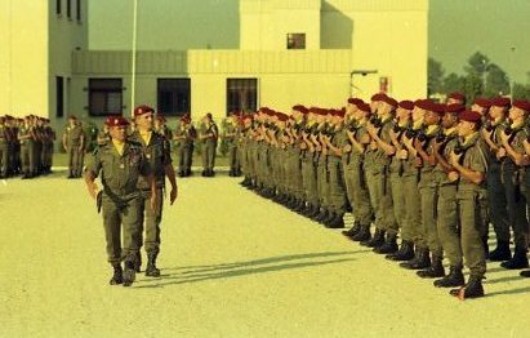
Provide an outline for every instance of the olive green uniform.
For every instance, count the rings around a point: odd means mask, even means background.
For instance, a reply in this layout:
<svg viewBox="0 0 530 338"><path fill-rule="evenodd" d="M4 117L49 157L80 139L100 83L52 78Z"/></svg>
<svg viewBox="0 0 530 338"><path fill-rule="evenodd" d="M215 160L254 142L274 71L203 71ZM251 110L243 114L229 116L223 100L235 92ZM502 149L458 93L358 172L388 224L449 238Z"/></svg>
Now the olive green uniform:
<svg viewBox="0 0 530 338"><path fill-rule="evenodd" d="M83 159L82 158L84 151L83 149L80 149L84 136L84 132L82 128L78 123L74 126L68 125L65 129L66 143L68 159L69 175L76 177L80 176L81 171L81 167Z"/></svg>
<svg viewBox="0 0 530 338"><path fill-rule="evenodd" d="M8 141L7 129L4 125L0 125L0 177L6 177L8 173L9 150Z"/></svg>
<svg viewBox="0 0 530 338"><path fill-rule="evenodd" d="M213 137L209 137L202 140L202 153L203 169L208 172L213 172L215 165L215 161L217 145L218 129L216 125L212 121L210 126L204 125L206 124L201 124L200 133L202 135L213 133L214 135Z"/></svg>

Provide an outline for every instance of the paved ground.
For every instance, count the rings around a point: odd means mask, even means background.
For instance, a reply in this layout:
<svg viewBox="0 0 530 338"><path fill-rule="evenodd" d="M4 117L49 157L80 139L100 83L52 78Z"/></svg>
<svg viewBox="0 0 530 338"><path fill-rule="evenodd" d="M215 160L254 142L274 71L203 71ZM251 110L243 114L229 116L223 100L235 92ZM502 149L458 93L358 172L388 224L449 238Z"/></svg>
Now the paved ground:
<svg viewBox="0 0 530 338"><path fill-rule="evenodd" d="M265 337L424 337L528 337L528 306L530 299L530 281L519 278L516 272L504 271L492 263L485 286L488 296L480 300L460 302L447 295L447 291L433 288L430 281L423 280L359 246L343 239L339 232L326 229L255 195L239 186L236 179L221 176L211 179L196 177L180 181L180 199L177 205L166 210L162 236L164 241L160 260L163 276L159 279L148 279L142 275L132 288L106 285L112 271L106 262L102 223L80 180L66 180L63 175L30 181L12 180L0 183L0 337Z"/></svg>

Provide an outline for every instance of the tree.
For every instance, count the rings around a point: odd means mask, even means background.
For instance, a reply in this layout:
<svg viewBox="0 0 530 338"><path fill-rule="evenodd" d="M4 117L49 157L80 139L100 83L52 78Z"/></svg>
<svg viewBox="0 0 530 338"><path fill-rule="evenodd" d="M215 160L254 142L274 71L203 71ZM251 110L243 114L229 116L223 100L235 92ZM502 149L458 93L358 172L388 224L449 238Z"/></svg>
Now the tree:
<svg viewBox="0 0 530 338"><path fill-rule="evenodd" d="M483 82L481 78L478 74L470 74L464 78L464 91L466 98L468 102L473 102L477 97L482 96L483 90L484 89Z"/></svg>
<svg viewBox="0 0 530 338"><path fill-rule="evenodd" d="M530 85L525 85L518 83L514 83L512 97L515 99L519 99L530 100Z"/></svg>
<svg viewBox="0 0 530 338"><path fill-rule="evenodd" d="M443 83L443 92L447 93L456 92L454 91L463 92L465 88L465 78L456 74L457 73L451 73L446 77L444 78Z"/></svg>
<svg viewBox="0 0 530 338"><path fill-rule="evenodd" d="M429 96L433 94L443 92L444 71L445 72L440 62L432 58L428 58L428 94Z"/></svg>
<svg viewBox="0 0 530 338"><path fill-rule="evenodd" d="M490 61L488 57L481 53L477 51L468 59L468 65L465 66L464 69L468 74L478 75L481 79L488 70L490 65Z"/></svg>
<svg viewBox="0 0 530 338"><path fill-rule="evenodd" d="M485 85L485 95L490 97L494 96L505 95L510 92L510 83L509 78L505 71L495 64L491 63L488 68Z"/></svg>

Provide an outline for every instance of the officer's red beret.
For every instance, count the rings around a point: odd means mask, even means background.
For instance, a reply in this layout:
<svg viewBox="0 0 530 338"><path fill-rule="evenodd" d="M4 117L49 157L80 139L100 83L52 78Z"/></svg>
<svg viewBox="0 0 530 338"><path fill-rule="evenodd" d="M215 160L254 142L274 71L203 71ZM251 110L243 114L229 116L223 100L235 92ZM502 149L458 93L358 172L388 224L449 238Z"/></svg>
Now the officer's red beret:
<svg viewBox="0 0 530 338"><path fill-rule="evenodd" d="M511 103L509 98L501 97L497 97L493 99L492 98L491 104L492 102L492 106L496 107L509 108Z"/></svg>
<svg viewBox="0 0 530 338"><path fill-rule="evenodd" d="M358 108L359 108L360 111L367 113L371 113L371 109L369 104L365 103L361 103L363 104L360 104Z"/></svg>
<svg viewBox="0 0 530 338"><path fill-rule="evenodd" d="M422 100L418 100L415 102L415 106L424 110L432 110L434 103L434 102L428 99L424 99Z"/></svg>
<svg viewBox="0 0 530 338"><path fill-rule="evenodd" d="M530 102L525 100L514 100L512 104L513 107L516 107L526 112L530 112Z"/></svg>
<svg viewBox="0 0 530 338"><path fill-rule="evenodd" d="M279 113L277 114L278 120L283 122L287 121L289 117L286 115L282 113Z"/></svg>
<svg viewBox="0 0 530 338"><path fill-rule="evenodd" d="M398 106L403 109L409 110L413 110L414 106L414 103L412 101L408 100L402 100L404 101L400 101Z"/></svg>
<svg viewBox="0 0 530 338"><path fill-rule="evenodd" d="M474 102L474 103L482 108L484 108L489 109L492 105L492 101L488 99L484 98L476 98Z"/></svg>
<svg viewBox="0 0 530 338"><path fill-rule="evenodd" d="M358 108L359 104L361 104L365 102L361 99L357 98L349 98L348 101L349 104L352 104L357 106Z"/></svg>
<svg viewBox="0 0 530 338"><path fill-rule="evenodd" d="M430 111L431 111L438 114L439 116L443 116L445 113L445 105L437 103L433 103L431 108Z"/></svg>
<svg viewBox="0 0 530 338"><path fill-rule="evenodd" d="M292 109L293 110L297 111L303 114L307 114L308 113L308 109L304 106L300 104L293 106Z"/></svg>
<svg viewBox="0 0 530 338"><path fill-rule="evenodd" d="M140 116L147 113L154 113L154 109L152 107L145 105L140 105L134 109L134 117Z"/></svg>
<svg viewBox="0 0 530 338"><path fill-rule="evenodd" d="M448 113L454 113L459 114L465 110L465 106L461 104L457 103L453 104L450 104L445 106L445 112Z"/></svg>
<svg viewBox="0 0 530 338"><path fill-rule="evenodd" d="M398 102L394 99L385 95L381 100L382 101L386 103L394 108L397 108L398 104Z"/></svg>
<svg viewBox="0 0 530 338"><path fill-rule="evenodd" d="M117 117L107 117L105 123L108 127L112 127L125 126L129 125L129 122L124 118L119 116Z"/></svg>
<svg viewBox="0 0 530 338"><path fill-rule="evenodd" d="M457 100L462 101L464 102L466 98L465 99L465 95L459 92L453 92L448 95L448 98Z"/></svg>
<svg viewBox="0 0 530 338"><path fill-rule="evenodd" d="M382 101L387 95L384 93L378 93L374 94L371 98L371 101Z"/></svg>
<svg viewBox="0 0 530 338"><path fill-rule="evenodd" d="M460 121L464 121L471 122L475 123L480 122L482 117L480 113L473 111L469 110L465 110L458 115Z"/></svg>

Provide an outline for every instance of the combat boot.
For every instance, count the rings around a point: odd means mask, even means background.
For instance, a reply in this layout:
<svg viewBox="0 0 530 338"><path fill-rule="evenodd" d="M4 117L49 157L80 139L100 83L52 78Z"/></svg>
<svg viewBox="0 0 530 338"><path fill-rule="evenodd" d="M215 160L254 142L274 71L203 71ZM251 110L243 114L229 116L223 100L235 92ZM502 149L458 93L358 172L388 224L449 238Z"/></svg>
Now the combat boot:
<svg viewBox="0 0 530 338"><path fill-rule="evenodd" d="M526 248L517 248L516 246L515 251L513 258L500 264L502 268L509 269L519 269L528 268L529 264L527 256L527 252Z"/></svg>
<svg viewBox="0 0 530 338"><path fill-rule="evenodd" d="M344 214L342 213L335 213L335 218L331 222L326 225L326 227L334 229L340 228L344 228L344 219L343 221Z"/></svg>
<svg viewBox="0 0 530 338"><path fill-rule="evenodd" d="M450 266L449 274L443 278L434 281L433 284L436 287L441 288L452 287L456 287L463 286L465 283L464 277L462 271L462 267L460 267Z"/></svg>
<svg viewBox="0 0 530 338"><path fill-rule="evenodd" d="M378 247L375 247L373 251L378 254L390 254L395 253L398 249L397 242L397 234L387 234L387 236L386 240L384 244Z"/></svg>
<svg viewBox="0 0 530 338"><path fill-rule="evenodd" d="M355 234L352 238L353 241L360 242L367 241L371 239L370 225L369 224L367 225L361 225L359 230L356 235Z"/></svg>
<svg viewBox="0 0 530 338"><path fill-rule="evenodd" d="M403 240L400 247L398 251L392 254L387 255L385 258L395 261L407 261L413 259L415 255L414 250L414 246L412 241L405 241Z"/></svg>
<svg viewBox="0 0 530 338"><path fill-rule="evenodd" d="M307 216L311 219L315 220L316 218L320 213L320 207L317 205L312 205L312 210L310 214Z"/></svg>
<svg viewBox="0 0 530 338"><path fill-rule="evenodd" d="M385 240L385 231L376 228L374 235L370 240L364 241L360 243L363 247L364 246L375 248L383 245Z"/></svg>
<svg viewBox="0 0 530 338"><path fill-rule="evenodd" d="M121 264L113 264L113 266L114 272L112 277L109 282L110 285L115 285L122 284L123 282L123 271L121 267Z"/></svg>
<svg viewBox="0 0 530 338"><path fill-rule="evenodd" d="M329 212L325 209L323 209L314 219L315 221L320 223L321 222L329 217Z"/></svg>
<svg viewBox="0 0 530 338"><path fill-rule="evenodd" d="M489 255L489 260L492 261L506 261L511 259L511 252L509 246L509 242L507 241L497 241L497 246Z"/></svg>
<svg viewBox="0 0 530 338"><path fill-rule="evenodd" d="M520 276L526 278L530 278L530 270L525 270L520 272Z"/></svg>
<svg viewBox="0 0 530 338"><path fill-rule="evenodd" d="M156 262L157 254L155 253L151 253L149 254L148 255L148 261L145 273L146 276L151 277L159 277L160 275L160 271L156 266Z"/></svg>
<svg viewBox="0 0 530 338"><path fill-rule="evenodd" d="M134 268L135 272L140 272L141 270L142 261L142 257L140 252L138 252L135 258L134 264Z"/></svg>
<svg viewBox="0 0 530 338"><path fill-rule="evenodd" d="M360 223L356 221L354 221L353 226L348 230L342 231L342 234L347 237L354 237L360 230Z"/></svg>
<svg viewBox="0 0 530 338"><path fill-rule="evenodd" d="M125 268L123 272L123 285L124 287L128 287L132 285L135 280L136 275L135 277L134 263L131 261L126 261L125 264Z"/></svg>
<svg viewBox="0 0 530 338"><path fill-rule="evenodd" d="M429 268L431 264L430 260L429 251L427 248L417 248L416 253L416 257L409 261L401 263L400 266L401 267L412 270L417 270Z"/></svg>
<svg viewBox="0 0 530 338"><path fill-rule="evenodd" d="M458 289L453 289L449 291L451 295L459 298L460 300L483 297L484 295L484 291L482 283L482 277L470 276L468 282L465 286Z"/></svg>
<svg viewBox="0 0 530 338"><path fill-rule="evenodd" d="M324 219L320 222L321 224L327 227L331 222L335 220L336 216L336 213L332 211L329 211L328 213L328 217Z"/></svg>
<svg viewBox="0 0 530 338"><path fill-rule="evenodd" d="M424 270L417 271L417 275L422 278L434 278L443 277L445 276L445 272L444 268L442 264L442 257L433 255L431 265L430 267Z"/></svg>

